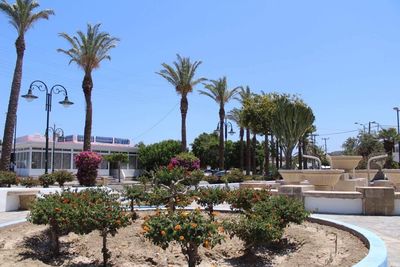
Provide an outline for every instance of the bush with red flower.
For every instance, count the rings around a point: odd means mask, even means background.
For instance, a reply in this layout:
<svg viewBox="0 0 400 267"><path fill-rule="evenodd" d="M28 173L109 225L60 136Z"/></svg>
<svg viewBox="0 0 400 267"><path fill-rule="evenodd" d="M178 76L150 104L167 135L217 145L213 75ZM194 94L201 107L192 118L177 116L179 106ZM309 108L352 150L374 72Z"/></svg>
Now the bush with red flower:
<svg viewBox="0 0 400 267"><path fill-rule="evenodd" d="M170 169L178 167L184 168L185 170L190 172L196 170L200 169L200 161L194 154L186 152L182 152L171 159L169 164L168 167Z"/></svg>
<svg viewBox="0 0 400 267"><path fill-rule="evenodd" d="M102 157L98 154L94 152L88 151L83 151L76 156L74 160L77 168L78 169L77 176L80 185L87 186L96 186L97 170L102 160Z"/></svg>

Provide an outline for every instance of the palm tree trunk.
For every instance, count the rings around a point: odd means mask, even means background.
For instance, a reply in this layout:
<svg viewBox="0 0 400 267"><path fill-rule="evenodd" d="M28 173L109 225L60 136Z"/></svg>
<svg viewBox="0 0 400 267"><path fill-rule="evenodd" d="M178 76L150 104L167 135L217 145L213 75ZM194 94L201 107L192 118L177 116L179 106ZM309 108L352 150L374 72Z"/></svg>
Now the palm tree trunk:
<svg viewBox="0 0 400 267"><path fill-rule="evenodd" d="M256 135L257 134L253 133L252 144L252 171L253 175L255 175L257 170L256 169L257 165L256 158L256 148L257 142Z"/></svg>
<svg viewBox="0 0 400 267"><path fill-rule="evenodd" d="M84 137L84 141L83 150L86 151L90 151L91 149L91 141L92 119L92 105L91 96L93 85L92 77L90 72L86 72L83 81L82 86L84 93L86 104L86 116L85 120Z"/></svg>
<svg viewBox="0 0 400 267"><path fill-rule="evenodd" d="M250 175L251 157L251 142L250 133L250 129L247 128L246 131L246 175Z"/></svg>
<svg viewBox="0 0 400 267"><path fill-rule="evenodd" d="M285 151L285 155L286 169L292 169L292 152L294 151L286 149Z"/></svg>
<svg viewBox="0 0 400 267"><path fill-rule="evenodd" d="M4 130L3 139L0 167L1 170L7 171L9 170L13 138L16 121L16 115L18 106L18 102L20 91L22 76L23 61L25 46L24 36L19 36L15 43L17 56L12 83L8 106L8 108Z"/></svg>
<svg viewBox="0 0 400 267"><path fill-rule="evenodd" d="M302 167L303 162L302 151L302 144L301 139L299 139L298 146L298 166L300 167L297 167L301 170L303 166Z"/></svg>
<svg viewBox="0 0 400 267"><path fill-rule="evenodd" d="M269 159L270 161L269 154L269 144L268 135L266 132L265 136L264 147L264 161L265 159L264 166L264 176L267 178L269 175Z"/></svg>
<svg viewBox="0 0 400 267"><path fill-rule="evenodd" d="M224 106L222 105L220 105L219 115L220 119L220 125L219 123L220 128L219 143L219 169L222 170L224 169L224 123L225 113Z"/></svg>
<svg viewBox="0 0 400 267"><path fill-rule="evenodd" d="M186 152L187 151L187 147L186 128L186 119L188 108L188 104L187 95L182 93L180 106L181 114L181 150L182 152Z"/></svg>
<svg viewBox="0 0 400 267"><path fill-rule="evenodd" d="M244 168L244 141L243 143L244 135L244 128L242 127L240 127L240 168L243 172Z"/></svg>

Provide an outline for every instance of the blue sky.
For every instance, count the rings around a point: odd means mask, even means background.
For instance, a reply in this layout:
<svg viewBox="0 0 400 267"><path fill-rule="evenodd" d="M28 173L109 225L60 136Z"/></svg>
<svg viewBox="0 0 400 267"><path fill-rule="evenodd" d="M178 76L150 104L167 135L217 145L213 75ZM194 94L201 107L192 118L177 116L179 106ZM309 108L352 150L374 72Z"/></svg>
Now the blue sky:
<svg viewBox="0 0 400 267"><path fill-rule="evenodd" d="M41 79L50 86L59 83L68 89L70 97L76 104L66 110L56 103L62 99L62 95L54 95L50 122L54 122L68 134L82 134L84 125L84 101L81 85L83 74L75 65L69 65L66 56L56 52L56 48L68 48L67 42L57 36L60 31L74 34L78 29L85 30L87 23L102 22L102 29L121 39L117 48L111 51L112 61L102 63L102 67L94 72L93 102L94 106L93 135L130 138L135 143L142 141L147 144L166 139L180 139L180 124L179 97L171 86L154 72L161 70L161 62L172 63L176 53L203 61L197 75L212 79L227 75L229 86L249 85L254 92L281 92L298 94L314 109L319 145L324 144L320 137L328 137L328 151L337 150L348 136L354 136L356 132L332 135L328 134L357 130L356 122L376 121L385 126L396 125L396 115L392 108L399 105L400 71L400 1L328 1L204 0L200 1L166 0L133 1L129 0L101 1L41 0L41 8L53 8L56 14L48 21L40 21L26 36L27 45L21 93L25 93L31 81ZM4 15L0 15L0 131L2 135L12 75L16 58L14 44L16 34ZM218 105L196 91L189 96L189 109L187 121L188 143L202 132L211 132L216 128L218 117ZM18 113L18 135L45 132L44 93L38 99L30 104L20 99ZM239 105L234 101L227 105L227 110Z"/></svg>

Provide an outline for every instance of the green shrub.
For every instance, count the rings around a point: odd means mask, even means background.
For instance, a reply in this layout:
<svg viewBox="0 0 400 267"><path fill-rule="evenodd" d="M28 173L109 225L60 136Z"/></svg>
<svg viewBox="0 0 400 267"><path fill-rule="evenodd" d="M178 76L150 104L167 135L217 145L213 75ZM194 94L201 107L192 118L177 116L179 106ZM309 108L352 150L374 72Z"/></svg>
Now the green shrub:
<svg viewBox="0 0 400 267"><path fill-rule="evenodd" d="M19 184L28 188L29 188L33 187L38 186L40 185L40 181L39 180L32 177L23 177L25 178L20 178L19 180Z"/></svg>
<svg viewBox="0 0 400 267"><path fill-rule="evenodd" d="M215 187L216 188L202 188L195 193L197 203L201 206L206 208L204 209L208 211L208 212L211 219L214 220L214 207L217 205L224 203L227 197L228 193L227 189Z"/></svg>
<svg viewBox="0 0 400 267"><path fill-rule="evenodd" d="M159 246L165 250L171 242L177 242L181 247L182 252L187 258L189 267L195 267L201 260L198 251L198 247L201 245L206 248L212 248L216 245L221 243L224 238L221 232L224 231L223 226L204 217L199 210L195 210L191 212L160 213L159 212L154 215L149 217L143 224L144 236L158 246Z"/></svg>
<svg viewBox="0 0 400 267"><path fill-rule="evenodd" d="M204 178L202 178L210 184L221 184L225 183L224 179L213 175L209 176L204 176Z"/></svg>
<svg viewBox="0 0 400 267"><path fill-rule="evenodd" d="M233 169L223 177L225 181L227 181L229 183L236 183L243 182L245 178L245 176L241 170L239 169Z"/></svg>
<svg viewBox="0 0 400 267"><path fill-rule="evenodd" d="M231 209L233 209L245 211L250 211L254 205L255 204L261 201L265 201L269 199L270 195L269 191L264 189L260 190L257 190L245 188L242 188L230 191L227 198L227 202L231 205Z"/></svg>
<svg viewBox="0 0 400 267"><path fill-rule="evenodd" d="M148 199L149 199L148 194L144 189L142 186L132 185L133 186L128 186L124 187L124 190L123 195L125 199L129 200L130 205L130 209L133 214L134 211L134 207L135 203L138 206L142 205L143 203L147 203Z"/></svg>
<svg viewBox="0 0 400 267"><path fill-rule="evenodd" d="M58 170L60 171L55 171L52 175L55 181L56 182L58 183L60 187L64 186L65 181L66 182L70 182L74 180L74 175L71 173L65 170Z"/></svg>
<svg viewBox="0 0 400 267"><path fill-rule="evenodd" d="M49 186L54 184L55 182L55 178L53 174L44 174L40 176L39 177L39 181L41 185L45 188L48 188Z"/></svg>
<svg viewBox="0 0 400 267"><path fill-rule="evenodd" d="M2 187L6 186L11 187L11 185L13 185L17 184L17 176L14 172L6 171L0 171L0 187Z"/></svg>
<svg viewBox="0 0 400 267"><path fill-rule="evenodd" d="M188 173L186 178L182 183L187 186L194 186L197 188L198 185L200 181L204 179L204 175L203 171L199 170L195 170Z"/></svg>

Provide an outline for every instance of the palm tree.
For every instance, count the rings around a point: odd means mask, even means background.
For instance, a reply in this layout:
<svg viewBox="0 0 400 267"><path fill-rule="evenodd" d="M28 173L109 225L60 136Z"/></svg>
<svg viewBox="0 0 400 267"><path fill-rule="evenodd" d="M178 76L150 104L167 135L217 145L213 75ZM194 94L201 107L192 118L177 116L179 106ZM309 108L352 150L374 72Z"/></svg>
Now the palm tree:
<svg viewBox="0 0 400 267"><path fill-rule="evenodd" d="M250 175L251 161L251 137L250 128L247 124L246 127L246 154L245 152L246 157L245 161L246 169L246 175ZM253 95L251 91L249 86L245 86L247 87L240 87L240 91L238 92L239 97L235 98L244 106L245 103L250 100Z"/></svg>
<svg viewBox="0 0 400 267"><path fill-rule="evenodd" d="M84 72L84 76L82 84L82 88L84 93L86 105L86 112L84 134L84 141L83 150L87 151L91 149L92 112L92 103L91 98L93 86L92 71L100 67L100 63L105 59L110 60L109 50L115 47L119 39L111 36L106 32L101 32L99 29L101 24L95 24L94 26L88 23L86 34L81 31L77 31L77 36L71 36L65 33L60 33L59 35L67 40L71 47L69 50L60 49L56 50L65 54L70 57L69 63L75 62Z"/></svg>
<svg viewBox="0 0 400 267"><path fill-rule="evenodd" d="M228 89L226 76L217 80L211 80L209 84L204 84L206 91L202 90L199 90L200 94L206 95L215 101L219 106L219 116L220 120L219 125L220 134L219 139L219 168L224 170L224 132L225 108L225 104L227 103L237 94L240 87L237 87L231 90Z"/></svg>
<svg viewBox="0 0 400 267"><path fill-rule="evenodd" d="M240 139L240 169L243 170L244 168L244 141L243 143L244 137L244 125L241 118L241 112L243 111L237 108L235 108L229 112L228 113L228 119L232 120L233 121L238 125L240 129L239 133Z"/></svg>
<svg viewBox="0 0 400 267"><path fill-rule="evenodd" d="M301 137L312 127L315 119L311 108L309 107L299 99L291 97L287 95L273 95L273 101L275 105L275 109L272 115L272 122L271 126L273 131L278 138L282 146L285 153L286 167L288 170L292 167L291 163L293 150Z"/></svg>
<svg viewBox="0 0 400 267"><path fill-rule="evenodd" d="M9 170L10 159L12 147L12 143L16 121L16 117L17 109L22 77L23 60L25 48L25 33L38 21L42 19L48 19L50 15L54 14L53 10L48 9L39 11L34 14L34 10L39 7L39 3L32 0L18 0L13 4L8 3L7 1L3 0L0 4L0 10L7 15L11 24L17 31L18 36L15 42L17 57L13 77L11 88L5 125L3 138L2 155L0 166L1 170Z"/></svg>
<svg viewBox="0 0 400 267"><path fill-rule="evenodd" d="M195 74L198 67L202 62L200 61L191 62L189 57L182 57L177 53L177 62L173 62L173 66L163 63L162 65L164 69L157 73L165 79L174 86L177 93L181 95L180 107L181 113L181 148L182 152L187 151L186 124L186 119L188 108L188 101L187 97L188 93L192 92L194 86L206 80L205 78L194 79Z"/></svg>

